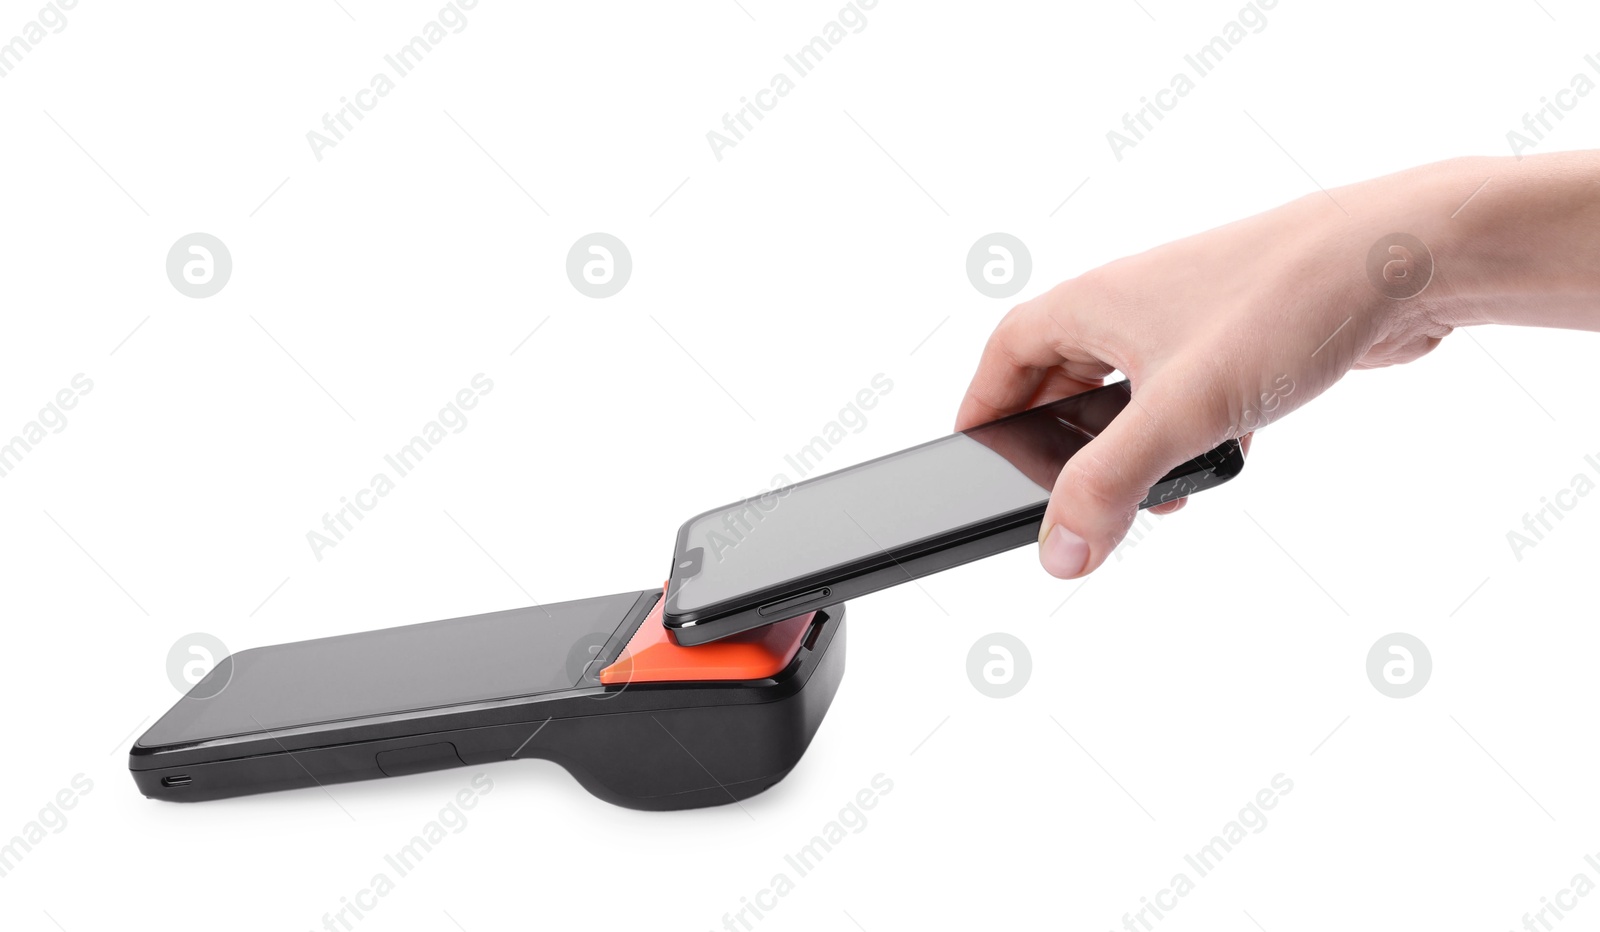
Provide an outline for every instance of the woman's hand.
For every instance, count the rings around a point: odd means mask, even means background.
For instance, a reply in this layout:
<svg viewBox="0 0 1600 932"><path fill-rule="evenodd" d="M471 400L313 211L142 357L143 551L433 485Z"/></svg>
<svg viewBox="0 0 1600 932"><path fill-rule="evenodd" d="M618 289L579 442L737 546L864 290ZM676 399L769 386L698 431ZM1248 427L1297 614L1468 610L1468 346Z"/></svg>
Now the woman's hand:
<svg viewBox="0 0 1600 932"><path fill-rule="evenodd" d="M1010 310L990 338L957 417L958 430L1093 387L1116 369L1132 381L1133 400L1111 426L1070 460L1057 479L1041 530L1041 562L1051 574L1069 579L1097 568L1127 532L1148 490L1169 470L1233 437L1244 437L1320 395L1350 370L1407 363L1429 352L1457 325L1503 320L1596 328L1600 276L1600 160L1588 152L1534 159L1470 159L1441 163L1299 199L1278 208L1090 271Z"/></svg>

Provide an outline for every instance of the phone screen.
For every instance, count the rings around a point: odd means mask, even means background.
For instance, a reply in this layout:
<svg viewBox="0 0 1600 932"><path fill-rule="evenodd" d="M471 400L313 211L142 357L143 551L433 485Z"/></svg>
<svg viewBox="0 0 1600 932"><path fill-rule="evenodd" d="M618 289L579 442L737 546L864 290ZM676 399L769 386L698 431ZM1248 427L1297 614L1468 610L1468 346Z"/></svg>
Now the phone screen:
<svg viewBox="0 0 1600 932"><path fill-rule="evenodd" d="M584 675L584 662L573 663L574 652L603 645L639 600L638 592L621 594L247 650L222 660L141 739L146 746L160 746L386 714L519 697L573 688Z"/></svg>
<svg viewBox="0 0 1600 932"><path fill-rule="evenodd" d="M1126 382L1118 382L865 463L794 484L690 519L680 533L666 611L670 614L695 612L737 601L798 578L851 565L865 558L914 546L919 542L1045 504L1065 462L1109 424L1130 398Z"/></svg>

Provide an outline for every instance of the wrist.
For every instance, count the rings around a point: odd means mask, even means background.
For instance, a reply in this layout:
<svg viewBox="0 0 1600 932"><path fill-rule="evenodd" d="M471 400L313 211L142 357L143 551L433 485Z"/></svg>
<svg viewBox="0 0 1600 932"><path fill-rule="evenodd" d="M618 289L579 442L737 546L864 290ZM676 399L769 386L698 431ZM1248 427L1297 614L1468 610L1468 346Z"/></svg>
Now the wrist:
<svg viewBox="0 0 1600 932"><path fill-rule="evenodd" d="M1593 259L1600 247L1600 155L1578 152L1526 158L1465 158L1423 167L1407 183L1400 221L1414 227L1432 255L1433 279L1416 300L1416 309L1438 326L1451 327L1496 323L1600 330L1600 264Z"/></svg>

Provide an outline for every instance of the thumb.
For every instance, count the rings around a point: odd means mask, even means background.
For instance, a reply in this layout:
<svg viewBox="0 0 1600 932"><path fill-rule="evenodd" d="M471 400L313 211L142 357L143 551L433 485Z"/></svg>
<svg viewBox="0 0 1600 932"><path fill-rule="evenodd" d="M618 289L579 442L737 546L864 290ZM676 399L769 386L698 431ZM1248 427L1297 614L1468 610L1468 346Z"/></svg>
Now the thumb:
<svg viewBox="0 0 1600 932"><path fill-rule="evenodd" d="M1129 400L1128 404L1097 437L1072 456L1057 477L1040 531L1040 561L1047 571L1060 578L1080 577L1101 565L1127 533L1151 487L1175 467L1223 442L1228 431L1223 407L1202 402L1202 392L1186 389L1168 389L1151 382Z"/></svg>

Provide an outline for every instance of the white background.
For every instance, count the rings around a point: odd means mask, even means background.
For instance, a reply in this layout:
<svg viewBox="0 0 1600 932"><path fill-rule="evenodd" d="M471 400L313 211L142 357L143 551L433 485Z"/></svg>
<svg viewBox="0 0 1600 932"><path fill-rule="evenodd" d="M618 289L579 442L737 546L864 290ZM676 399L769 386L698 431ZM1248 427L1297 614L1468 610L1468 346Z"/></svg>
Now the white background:
<svg viewBox="0 0 1600 932"><path fill-rule="evenodd" d="M852 603L848 674L810 751L784 783L739 807L656 815L597 802L552 763L519 762L190 806L144 800L124 771L130 741L178 697L165 672L168 648L191 631L214 633L233 649L645 587L665 576L675 529L689 514L760 490L878 372L895 387L825 462L833 469L946 433L984 338L1013 301L981 297L964 275L967 248L995 229L1021 237L1034 255L1026 296L1111 259L1325 188L1456 154L1510 154L1505 134L1586 66L1598 18L1578 0L1408 4L1287 0L1120 163L1104 137L1238 12L1238 2L954 5L885 0L744 141L716 160L705 136L834 16L839 3L525 4L486 0L320 162L305 136L438 12L437 2L137 5L85 0L0 82L3 296L0 434L9 438L80 371L95 388L0 484L5 679L0 841L21 829L79 772L94 783L67 821L0 879L7 930L105 930L144 918L247 929L317 929L479 771L495 786L454 834L357 925L358 929L719 928L879 772L894 782L866 822L753 927L882 930L920 926L1117 928L1279 772L1295 784L1268 819L1161 922L1160 929L1509 929L1570 883L1600 846L1594 767L1595 563L1600 504L1590 497L1519 561L1505 536L1600 453L1594 422L1596 336L1500 329L1456 335L1414 366L1353 375L1322 400L1260 434L1244 477L1162 520L1085 583L1047 578L1030 547ZM345 541L315 560L305 536L480 371L496 389ZM1433 679L1413 699L1386 699L1366 679L1367 648L1391 630L1415 633L1432 649ZM967 649L992 630L1018 635L1032 650L1033 678L1014 699L986 699L966 680ZM584 298L565 278L567 248L596 229L621 237L633 254L633 278L615 298ZM185 298L165 278L167 249L194 230L218 235L233 253L233 277L214 298ZM1600 143L1600 100L1586 98L1540 147L1546 152ZM37 15L38 0L3 2L0 42ZM1558 927L1593 927L1600 897L1589 896Z"/></svg>

